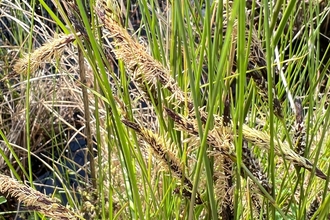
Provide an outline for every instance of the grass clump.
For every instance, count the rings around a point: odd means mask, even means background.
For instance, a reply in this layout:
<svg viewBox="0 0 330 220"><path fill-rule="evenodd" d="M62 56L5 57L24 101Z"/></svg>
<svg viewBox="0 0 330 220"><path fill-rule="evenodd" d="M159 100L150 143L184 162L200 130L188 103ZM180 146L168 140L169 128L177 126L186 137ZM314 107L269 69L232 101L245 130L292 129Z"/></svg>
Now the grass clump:
<svg viewBox="0 0 330 220"><path fill-rule="evenodd" d="M26 217L64 219L198 219L309 219L328 217L328 149L328 82L329 63L327 22L330 7L323 2L210 1L98 1L45 2L40 0L16 4L2 0L0 15L3 32L1 42L1 95L0 198L6 199L0 206L3 218L19 215ZM53 183L40 180L46 173Z"/></svg>

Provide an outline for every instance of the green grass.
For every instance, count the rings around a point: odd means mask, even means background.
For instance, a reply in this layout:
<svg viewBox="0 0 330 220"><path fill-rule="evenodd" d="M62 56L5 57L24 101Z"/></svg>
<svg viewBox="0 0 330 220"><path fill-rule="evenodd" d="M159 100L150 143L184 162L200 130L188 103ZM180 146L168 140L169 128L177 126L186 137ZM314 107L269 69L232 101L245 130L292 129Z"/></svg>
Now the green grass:
<svg viewBox="0 0 330 220"><path fill-rule="evenodd" d="M16 6L4 0L0 2L1 13L7 13L11 28L7 27L13 41L9 42L1 35L3 44L0 48L0 73L5 89L1 93L1 122L0 172L25 181L33 188L33 156L40 150L47 147L65 152L66 130L81 132L88 137L89 153L93 156L93 141L97 146L97 157L93 157L87 169L90 175L80 192L87 192L81 201L77 200L73 191L68 187L63 189L69 199L69 206L83 218L102 219L256 219L323 219L329 215L328 181L329 133L328 82L329 68L328 54L320 51L328 51L329 47L321 41L329 14L329 5L311 1L307 3L278 1L273 7L264 1L258 3L236 0L230 3L221 1L174 1L165 6L156 1L141 0L134 3L128 0L122 5L109 1L108 6L115 13L114 20L120 23L135 40L145 43L147 52L155 59L150 63L137 62L133 68L125 58L113 63L111 51L118 54L123 45L111 45L109 38L119 36L98 18L96 1L69 3L56 5L58 13L54 13L44 1L31 2L30 7L23 2ZM45 65L33 73L27 68L27 74L20 73L12 74L14 64L23 54L32 52L43 44L41 38L50 39L60 33L75 33L76 41L65 46L66 53L46 61L54 67L50 75L45 74ZM300 156L308 159L312 164L309 171L292 163L286 154L290 149L277 149L279 141L292 150L297 150L295 138L296 109L290 97L302 100L306 149ZM262 143L247 141L243 124L269 135L268 147L262 147ZM37 29L38 25L30 25L36 20L43 28L47 21L33 13L39 3L50 15L53 29ZM191 130L180 127L180 123L166 113L166 108L172 109L192 124ZM135 6L142 14L138 30L130 29ZM158 67L174 80L170 85L164 85L156 73ZM50 168L66 183L67 177L56 171L54 154L48 157ZM157 137L155 142L164 147L162 156L148 140L147 133ZM125 126L123 119L133 122L150 132L143 133ZM79 111L82 128L78 128L71 119L75 111ZM135 48L127 56L139 60L144 54ZM219 118L226 115L228 109L231 125L225 126ZM257 172L264 175L272 186L268 191ZM171 154L179 161L179 176L172 164ZM0 195L0 203L8 205L11 201L5 195ZM326 175L325 180L317 177L320 168ZM317 204L315 213L309 214L312 202ZM41 214L31 211L33 218L45 218ZM281 102L281 116L278 112L276 98ZM130 88L132 82L144 92ZM0 215L6 216L10 210L0 210ZM66 14L65 7L71 8L71 15ZM204 204L196 204L199 195ZM261 81L254 77L262 76L267 81ZM173 87L181 89L173 95ZM86 206L87 202L92 203L92 208ZM145 109L138 105L145 102ZM26 149L22 154L18 147ZM219 138L212 142L209 137ZM42 140L38 143L36 133ZM181 98L175 94L184 94ZM79 80L73 79L79 75Z"/></svg>

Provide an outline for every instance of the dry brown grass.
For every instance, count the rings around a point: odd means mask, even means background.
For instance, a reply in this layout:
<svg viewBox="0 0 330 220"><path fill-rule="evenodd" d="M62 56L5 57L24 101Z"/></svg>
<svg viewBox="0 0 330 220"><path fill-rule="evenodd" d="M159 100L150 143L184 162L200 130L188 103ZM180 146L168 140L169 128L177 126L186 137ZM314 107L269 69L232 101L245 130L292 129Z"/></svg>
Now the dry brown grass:
<svg viewBox="0 0 330 220"><path fill-rule="evenodd" d="M26 209L31 210L37 211L43 214L48 217L60 220L78 219L80 214L76 212L76 213L70 210L58 203L58 201L50 199L50 198L28 186L19 183L15 180L5 175L0 174L0 192L6 195L12 196L24 204Z"/></svg>
<svg viewBox="0 0 330 220"><path fill-rule="evenodd" d="M16 79L20 73L23 80L14 85L6 84L9 87L2 91L6 101L0 104L2 125L1 123L1 128L14 151L10 151L8 145L3 141L1 141L1 148L10 162L18 172L21 177L24 175L21 169L27 169L27 141L29 141L32 156L38 155L43 158L39 163L48 170L55 173L58 178L64 178L53 168L46 163L53 163L49 152L56 150L62 151L62 158L65 159L65 152L74 136L78 134L82 134L84 128L83 109L83 98L81 94L81 85L79 78L77 62L76 49L70 43L75 40L75 35L71 34L62 36L58 38L49 39L49 42L15 62L14 73L2 79L4 81ZM74 215L65 217L67 211L51 210L63 206L56 206L57 203L51 204L47 204L48 200L37 200L33 199L25 201L28 198L18 194L19 190L19 184L15 189L8 188L4 188L13 197L26 203L26 210L39 212L55 219L71 219L77 217ZM29 109L26 108L26 99L27 81L24 81L29 70L30 76L30 84ZM10 174L9 167L2 156L0 159L0 172L4 174ZM92 84L94 75L86 63L87 71L87 76L86 83ZM34 194L35 190L25 185L23 192ZM13 154L17 155L23 167L19 167ZM56 67L57 73L53 74L52 70L47 69L47 65L51 67ZM27 110L29 115L29 128L27 128L27 123L26 118ZM90 106L94 106L94 99L90 97ZM100 118L104 117L105 112L100 109ZM36 169L37 164L32 164L32 169ZM29 140L27 140L27 129L29 129ZM41 206L44 201L48 206ZM95 131L95 122L92 127ZM88 109L93 113L93 108ZM81 169L87 169L87 167L81 167ZM9 179L1 179L6 182ZM78 193L74 189L72 193ZM47 195L43 197L47 199Z"/></svg>

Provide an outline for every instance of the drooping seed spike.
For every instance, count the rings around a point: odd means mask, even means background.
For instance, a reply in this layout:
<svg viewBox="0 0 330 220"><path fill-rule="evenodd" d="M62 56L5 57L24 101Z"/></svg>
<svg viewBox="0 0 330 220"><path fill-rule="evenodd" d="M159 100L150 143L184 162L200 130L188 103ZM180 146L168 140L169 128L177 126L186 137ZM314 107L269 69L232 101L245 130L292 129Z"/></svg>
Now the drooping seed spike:
<svg viewBox="0 0 330 220"><path fill-rule="evenodd" d="M144 141L148 143L155 154L156 158L163 164L168 167L172 174L180 180L183 180L184 185L184 189L185 195L192 195L188 193L193 189L193 185L189 178L184 175L183 167L179 160L174 153L170 150L169 143L152 131L147 129L140 126L135 122L130 121L126 119L122 119L122 122L128 127L132 129L139 135L142 137ZM197 193L196 200L196 204L201 204L203 203L199 193Z"/></svg>

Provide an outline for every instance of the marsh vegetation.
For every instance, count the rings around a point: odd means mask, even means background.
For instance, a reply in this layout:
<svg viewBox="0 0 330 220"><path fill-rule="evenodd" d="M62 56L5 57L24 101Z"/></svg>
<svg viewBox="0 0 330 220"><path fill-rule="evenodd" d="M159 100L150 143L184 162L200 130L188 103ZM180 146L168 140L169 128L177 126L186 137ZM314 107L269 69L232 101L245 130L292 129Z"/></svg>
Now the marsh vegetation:
<svg viewBox="0 0 330 220"><path fill-rule="evenodd" d="M329 17L330 7L328 1L255 1L236 0L232 1L185 0L181 1L112 0L68 1L17 1L1 0L0 8L0 219L167 219L329 219L329 110Z"/></svg>

